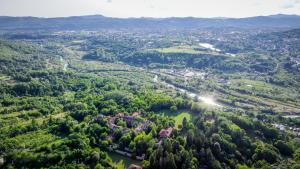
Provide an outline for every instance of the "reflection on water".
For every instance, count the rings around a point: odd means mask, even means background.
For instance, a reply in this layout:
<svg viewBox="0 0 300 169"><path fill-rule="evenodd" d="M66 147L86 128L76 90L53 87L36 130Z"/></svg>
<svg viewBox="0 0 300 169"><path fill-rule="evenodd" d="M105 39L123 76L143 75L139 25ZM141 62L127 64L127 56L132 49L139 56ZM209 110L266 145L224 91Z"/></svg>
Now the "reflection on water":
<svg viewBox="0 0 300 169"><path fill-rule="evenodd" d="M214 51L220 52L221 50L216 48L212 45L208 43L199 43L200 46Z"/></svg>
<svg viewBox="0 0 300 169"><path fill-rule="evenodd" d="M181 88L175 86L167 82L163 81L161 83L170 88L172 88L179 91L183 93L186 93L189 97L196 98L203 102L204 104L209 105L211 106L222 107L221 105L216 102L212 96L202 96L196 93L191 92Z"/></svg>

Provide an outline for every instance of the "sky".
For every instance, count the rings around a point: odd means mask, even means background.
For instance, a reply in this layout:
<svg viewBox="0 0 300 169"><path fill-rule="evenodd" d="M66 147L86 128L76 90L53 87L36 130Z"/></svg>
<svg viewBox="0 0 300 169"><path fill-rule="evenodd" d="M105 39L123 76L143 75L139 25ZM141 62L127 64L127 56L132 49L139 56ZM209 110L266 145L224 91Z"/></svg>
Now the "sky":
<svg viewBox="0 0 300 169"><path fill-rule="evenodd" d="M191 16L196 17L231 17L238 18L263 15L284 14L295 14L300 15L300 0L0 0L0 15L5 16L25 16L48 17L63 17L70 16L93 15L100 14L105 16L125 18L130 17L187 17Z"/></svg>

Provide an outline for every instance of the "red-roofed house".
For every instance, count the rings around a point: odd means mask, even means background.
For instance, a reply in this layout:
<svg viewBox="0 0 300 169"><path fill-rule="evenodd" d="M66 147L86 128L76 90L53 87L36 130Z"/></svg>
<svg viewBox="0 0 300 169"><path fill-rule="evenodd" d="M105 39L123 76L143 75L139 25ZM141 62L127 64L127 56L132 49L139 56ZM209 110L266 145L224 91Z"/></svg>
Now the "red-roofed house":
<svg viewBox="0 0 300 169"><path fill-rule="evenodd" d="M168 129L162 129L159 133L160 138L168 137L172 134L173 128L169 127Z"/></svg>

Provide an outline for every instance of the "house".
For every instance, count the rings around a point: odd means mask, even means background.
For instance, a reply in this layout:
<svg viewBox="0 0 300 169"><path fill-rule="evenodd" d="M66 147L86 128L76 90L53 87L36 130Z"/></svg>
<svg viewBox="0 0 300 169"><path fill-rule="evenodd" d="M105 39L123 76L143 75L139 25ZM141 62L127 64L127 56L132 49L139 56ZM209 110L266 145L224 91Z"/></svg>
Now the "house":
<svg viewBox="0 0 300 169"><path fill-rule="evenodd" d="M159 133L160 138L170 137L171 133L172 135L173 128L169 127L168 129L162 129Z"/></svg>
<svg viewBox="0 0 300 169"><path fill-rule="evenodd" d="M127 124L131 124L134 119L134 117L132 116L124 116L123 118L124 122L125 120Z"/></svg>
<svg viewBox="0 0 300 169"><path fill-rule="evenodd" d="M115 124L114 123L116 118L114 117L108 117L108 127L112 130L114 130L118 128L122 128L121 127Z"/></svg>
<svg viewBox="0 0 300 169"><path fill-rule="evenodd" d="M124 113L121 112L117 114L116 117L124 117Z"/></svg>
<svg viewBox="0 0 300 169"><path fill-rule="evenodd" d="M137 133L141 131L146 130L149 125L150 123L151 125L151 122L147 120L145 121L140 122L138 126L134 129L134 132Z"/></svg>
<svg viewBox="0 0 300 169"><path fill-rule="evenodd" d="M109 122L108 126L111 130L115 130L116 129L121 127L114 124L110 123Z"/></svg>
<svg viewBox="0 0 300 169"><path fill-rule="evenodd" d="M134 117L140 116L139 115L140 113L139 112L135 112L131 115Z"/></svg>
<svg viewBox="0 0 300 169"><path fill-rule="evenodd" d="M285 129L285 126L281 124L273 124L274 127L282 131Z"/></svg>

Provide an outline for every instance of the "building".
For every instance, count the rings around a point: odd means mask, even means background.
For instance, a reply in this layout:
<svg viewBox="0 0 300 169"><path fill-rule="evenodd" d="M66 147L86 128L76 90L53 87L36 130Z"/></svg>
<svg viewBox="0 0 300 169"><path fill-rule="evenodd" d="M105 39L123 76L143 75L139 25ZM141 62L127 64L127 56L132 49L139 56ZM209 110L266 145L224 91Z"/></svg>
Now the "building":
<svg viewBox="0 0 300 169"><path fill-rule="evenodd" d="M134 117L136 117L140 115L140 113L139 112L135 112L131 115Z"/></svg>
<svg viewBox="0 0 300 169"><path fill-rule="evenodd" d="M162 129L159 133L160 138L170 137L171 133L172 135L173 128L169 127L168 129Z"/></svg>
<svg viewBox="0 0 300 169"><path fill-rule="evenodd" d="M125 120L127 124L132 124L132 123L134 119L134 117L132 116L124 116L123 118L124 122Z"/></svg>

